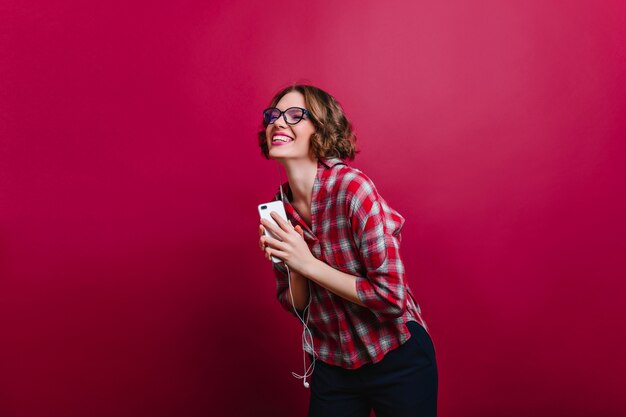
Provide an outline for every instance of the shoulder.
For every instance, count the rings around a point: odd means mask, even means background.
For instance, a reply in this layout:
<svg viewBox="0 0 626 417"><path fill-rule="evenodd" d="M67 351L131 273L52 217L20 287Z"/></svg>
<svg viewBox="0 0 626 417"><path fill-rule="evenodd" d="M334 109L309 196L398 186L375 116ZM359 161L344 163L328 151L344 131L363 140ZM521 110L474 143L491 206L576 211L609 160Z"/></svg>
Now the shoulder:
<svg viewBox="0 0 626 417"><path fill-rule="evenodd" d="M329 182L330 188L334 189L338 202L343 202L349 207L350 211L354 211L358 207L365 205L366 208L370 206L379 198L376 186L369 176L359 169L348 165L336 165L329 170L330 177L333 178Z"/></svg>
<svg viewBox="0 0 626 417"><path fill-rule="evenodd" d="M347 193L355 197L363 197L374 194L377 191L373 181L367 175L357 168L349 167L349 171L343 177L343 181L342 181Z"/></svg>
<svg viewBox="0 0 626 417"><path fill-rule="evenodd" d="M344 161L337 159L332 159L325 162L326 167L323 171L324 182L327 186L327 188L335 188L340 191L345 190L354 192L355 191L362 187L369 188L374 188L372 180L364 173L359 169L349 165Z"/></svg>

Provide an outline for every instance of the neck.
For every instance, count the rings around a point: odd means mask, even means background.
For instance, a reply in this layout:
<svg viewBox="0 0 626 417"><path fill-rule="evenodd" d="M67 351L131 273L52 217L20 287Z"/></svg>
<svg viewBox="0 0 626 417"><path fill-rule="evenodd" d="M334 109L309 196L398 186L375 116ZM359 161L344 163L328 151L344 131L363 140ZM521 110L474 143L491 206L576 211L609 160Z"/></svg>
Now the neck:
<svg viewBox="0 0 626 417"><path fill-rule="evenodd" d="M289 185L292 195L292 204L295 203L306 204L307 207L310 207L312 198L312 192L318 166L316 158L313 157L308 159L288 160L279 161L285 169L288 179Z"/></svg>

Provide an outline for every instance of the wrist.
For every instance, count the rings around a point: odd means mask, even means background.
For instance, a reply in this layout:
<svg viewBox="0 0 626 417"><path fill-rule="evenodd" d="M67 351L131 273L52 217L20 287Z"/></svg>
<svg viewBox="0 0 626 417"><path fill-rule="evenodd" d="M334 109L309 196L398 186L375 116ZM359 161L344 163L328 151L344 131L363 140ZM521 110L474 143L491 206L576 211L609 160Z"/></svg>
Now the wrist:
<svg viewBox="0 0 626 417"><path fill-rule="evenodd" d="M312 256L311 257L303 266L301 274L304 277L311 279L314 274L315 271L320 261L316 258Z"/></svg>

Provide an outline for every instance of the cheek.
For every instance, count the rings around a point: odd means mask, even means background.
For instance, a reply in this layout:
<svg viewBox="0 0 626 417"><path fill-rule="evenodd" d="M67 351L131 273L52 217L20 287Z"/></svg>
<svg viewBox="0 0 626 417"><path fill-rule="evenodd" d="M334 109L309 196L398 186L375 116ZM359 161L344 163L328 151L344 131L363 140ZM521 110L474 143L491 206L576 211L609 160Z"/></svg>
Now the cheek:
<svg viewBox="0 0 626 417"><path fill-rule="evenodd" d="M310 144L312 135L314 134L314 130L308 129L301 131L297 133L297 138L300 139L300 142L303 142L307 144L307 145Z"/></svg>

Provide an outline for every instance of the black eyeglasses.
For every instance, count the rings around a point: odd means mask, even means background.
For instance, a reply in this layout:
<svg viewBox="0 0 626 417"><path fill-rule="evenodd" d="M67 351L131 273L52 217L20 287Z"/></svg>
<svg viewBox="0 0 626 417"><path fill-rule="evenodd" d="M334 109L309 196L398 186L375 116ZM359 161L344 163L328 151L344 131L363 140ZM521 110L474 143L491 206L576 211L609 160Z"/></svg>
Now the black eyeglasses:
<svg viewBox="0 0 626 417"><path fill-rule="evenodd" d="M282 112L278 108L272 107L273 108L268 108L263 111L263 121L265 126L272 124L278 119L282 116L287 124L292 125L296 124L302 120L305 116L310 114L306 109L298 107L291 107Z"/></svg>

